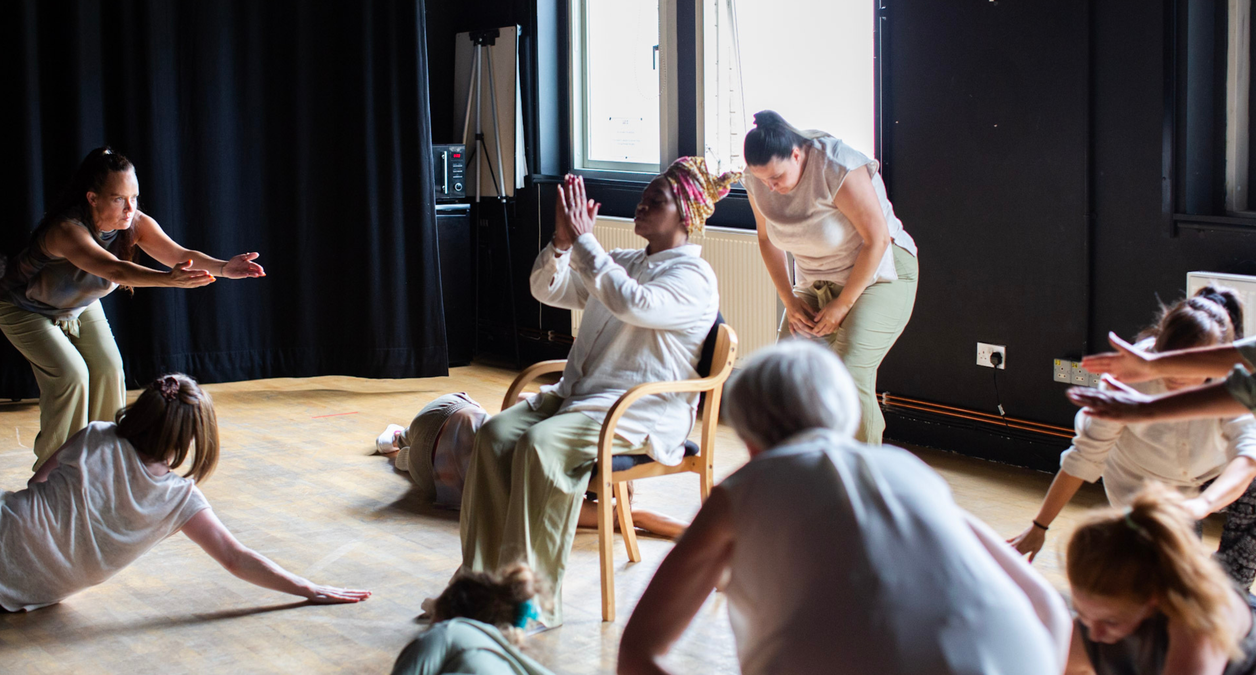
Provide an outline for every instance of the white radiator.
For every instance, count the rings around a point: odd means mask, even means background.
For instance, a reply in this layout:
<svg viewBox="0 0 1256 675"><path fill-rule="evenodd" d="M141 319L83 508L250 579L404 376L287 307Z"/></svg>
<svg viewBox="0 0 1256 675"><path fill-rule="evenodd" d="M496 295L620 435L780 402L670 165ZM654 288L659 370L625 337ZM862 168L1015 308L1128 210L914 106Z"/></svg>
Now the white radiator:
<svg viewBox="0 0 1256 675"><path fill-rule="evenodd" d="M1238 293L1244 304L1244 335L1249 337L1256 334L1256 277L1241 275L1197 271L1187 273L1187 295L1192 296L1201 288L1210 283L1219 286L1224 286L1234 290Z"/></svg>
<svg viewBox="0 0 1256 675"><path fill-rule="evenodd" d="M721 310L726 322L736 331L739 340L738 361L760 348L775 343L780 316L777 296L759 252L756 233L751 230L707 227L704 234L693 237L691 242L702 246L702 256L712 266L718 279ZM605 249L645 247L646 241L634 234L632 219L600 217L595 225L594 234ZM583 311L572 311L572 334L577 334Z"/></svg>

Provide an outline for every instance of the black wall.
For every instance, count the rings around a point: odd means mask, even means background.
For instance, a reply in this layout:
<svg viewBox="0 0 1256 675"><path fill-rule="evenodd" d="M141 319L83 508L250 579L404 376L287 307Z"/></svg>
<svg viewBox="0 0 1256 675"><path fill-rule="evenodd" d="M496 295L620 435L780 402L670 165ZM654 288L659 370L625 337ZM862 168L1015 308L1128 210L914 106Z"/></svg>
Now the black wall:
<svg viewBox="0 0 1256 675"><path fill-rule="evenodd" d="M1172 220L1172 86L1175 2L1155 0L1007 0L894 0L883 3L883 159L892 202L921 249L921 280L914 318L881 370L880 388L896 394L993 412L997 403L991 370L975 366L976 341L1007 345L1007 369L998 375L1002 401L1008 415L1070 427L1075 410L1063 397L1065 386L1052 382L1052 360L1102 350L1108 329L1129 337L1153 319L1159 299L1170 301L1184 293L1186 272L1196 270L1256 274L1256 235L1208 229L1175 231ZM1016 437L999 429L889 414L888 437L1048 470L1056 467L1064 439ZM458 9L452 23L529 24L535 3L474 2ZM534 189L528 208L518 208L530 235L514 238L516 274L522 285L538 239L550 226L538 207L546 202L543 186ZM440 75L432 73L434 102ZM440 129L440 111L434 111L434 128ZM438 27L429 10L429 32Z"/></svg>

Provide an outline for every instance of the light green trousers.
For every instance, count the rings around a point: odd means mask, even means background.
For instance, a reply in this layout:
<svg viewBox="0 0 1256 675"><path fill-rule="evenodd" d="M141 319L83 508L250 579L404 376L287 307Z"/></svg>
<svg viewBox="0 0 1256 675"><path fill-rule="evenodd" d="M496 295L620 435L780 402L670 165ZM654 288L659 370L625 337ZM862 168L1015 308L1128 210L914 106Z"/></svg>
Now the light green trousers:
<svg viewBox="0 0 1256 675"><path fill-rule="evenodd" d="M879 366L906 326L913 310L917 287L918 263L914 256L896 245L892 246L898 281L875 283L867 287L857 300L837 331L822 338L813 338L816 342L828 346L842 359L858 390L862 410L861 425L855 438L868 444L881 445L885 422L876 397L876 377ZM817 310L838 297L844 287L829 281L816 281L810 284L794 287L794 294ZM783 318L779 333L779 339L788 339L791 335L787 318Z"/></svg>
<svg viewBox="0 0 1256 675"><path fill-rule="evenodd" d="M37 460L33 468L37 469L73 434L86 427L90 421L111 421L126 402L125 384L122 359L100 301L93 302L80 314L78 336L68 335L49 317L22 309L6 301L0 301L0 328L13 345L31 364L40 392L40 430L34 442L34 450Z"/></svg>
<svg viewBox="0 0 1256 675"><path fill-rule="evenodd" d="M501 566L523 560L553 588L554 604L552 612L542 612L541 622L551 628L562 624L561 587L578 520L581 502L589 485L601 424L580 412L556 414L563 398L546 393L538 410L532 410L527 403L519 403L491 418L475 435L474 449L464 487L460 523L464 570L496 572ZM633 454L645 452L644 444L634 448L617 436L614 454Z"/></svg>

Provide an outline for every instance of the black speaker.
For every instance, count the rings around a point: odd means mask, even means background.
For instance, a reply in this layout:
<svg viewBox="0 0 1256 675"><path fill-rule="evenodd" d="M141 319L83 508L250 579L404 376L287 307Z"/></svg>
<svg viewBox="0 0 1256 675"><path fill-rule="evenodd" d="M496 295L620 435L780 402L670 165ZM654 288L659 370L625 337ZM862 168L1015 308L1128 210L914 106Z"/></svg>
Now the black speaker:
<svg viewBox="0 0 1256 675"><path fill-rule="evenodd" d="M474 279L470 204L436 204L440 271L446 328L449 367L469 365L474 355L475 331L474 323L475 317Z"/></svg>

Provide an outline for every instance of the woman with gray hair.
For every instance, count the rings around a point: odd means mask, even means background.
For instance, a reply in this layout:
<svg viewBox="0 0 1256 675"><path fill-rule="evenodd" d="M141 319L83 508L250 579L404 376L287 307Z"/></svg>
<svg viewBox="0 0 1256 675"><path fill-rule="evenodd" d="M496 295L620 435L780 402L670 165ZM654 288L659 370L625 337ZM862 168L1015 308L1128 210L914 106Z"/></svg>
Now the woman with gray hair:
<svg viewBox="0 0 1256 675"><path fill-rule="evenodd" d="M1071 632L1071 619L1060 595L988 528L956 505L945 482L923 462L904 450L864 445L851 438L861 418L856 388L840 360L829 351L805 341L789 341L756 353L730 385L726 401L728 417L750 451L751 461L715 488L687 532L659 568L624 631L619 654L619 673L661 673L661 660L727 570L731 579L726 590L742 673L989 673L1058 674L1063 670Z"/></svg>

